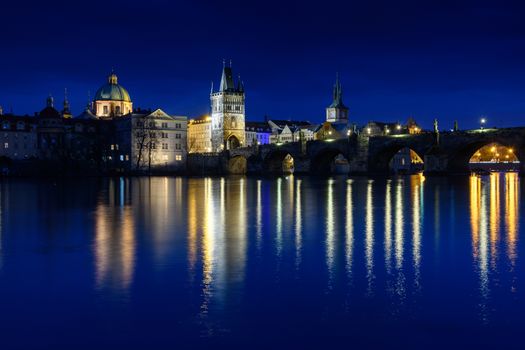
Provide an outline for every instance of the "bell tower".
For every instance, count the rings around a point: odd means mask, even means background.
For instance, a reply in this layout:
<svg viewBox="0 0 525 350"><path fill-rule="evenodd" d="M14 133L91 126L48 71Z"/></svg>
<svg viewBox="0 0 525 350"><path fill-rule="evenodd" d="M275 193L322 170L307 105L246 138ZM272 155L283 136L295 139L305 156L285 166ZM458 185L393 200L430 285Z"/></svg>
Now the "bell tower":
<svg viewBox="0 0 525 350"><path fill-rule="evenodd" d="M342 100L342 88L339 80L339 76L336 74L336 82L334 86L333 93L333 101L331 105L326 108L326 122L341 122L348 123L348 108L344 104Z"/></svg>
<svg viewBox="0 0 525 350"><path fill-rule="evenodd" d="M235 86L232 70L231 61L229 68L223 61L223 69L219 91L213 91L213 85L210 93L212 128L212 152L219 152L225 149L233 149L245 145L245 96L243 82L238 78L237 86Z"/></svg>

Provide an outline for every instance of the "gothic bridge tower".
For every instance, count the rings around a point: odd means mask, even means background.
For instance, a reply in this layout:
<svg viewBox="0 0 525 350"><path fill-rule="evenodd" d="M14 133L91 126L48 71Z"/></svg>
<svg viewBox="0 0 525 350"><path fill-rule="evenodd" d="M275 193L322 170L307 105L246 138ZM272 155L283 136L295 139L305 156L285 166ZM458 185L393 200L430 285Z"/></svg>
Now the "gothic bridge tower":
<svg viewBox="0 0 525 350"><path fill-rule="evenodd" d="M341 122L348 123L348 108L344 104L342 100L342 88L341 84L339 80L339 76L337 74L336 78L336 82L334 86L333 93L333 101L331 105L326 108L326 122L334 122L338 123Z"/></svg>
<svg viewBox="0 0 525 350"><path fill-rule="evenodd" d="M211 107L212 131L212 152L219 152L225 149L233 149L245 145L245 98L244 87L239 76L237 86L235 86L232 72L231 63L228 68L223 62L223 69L219 91L213 91L213 85L210 93Z"/></svg>

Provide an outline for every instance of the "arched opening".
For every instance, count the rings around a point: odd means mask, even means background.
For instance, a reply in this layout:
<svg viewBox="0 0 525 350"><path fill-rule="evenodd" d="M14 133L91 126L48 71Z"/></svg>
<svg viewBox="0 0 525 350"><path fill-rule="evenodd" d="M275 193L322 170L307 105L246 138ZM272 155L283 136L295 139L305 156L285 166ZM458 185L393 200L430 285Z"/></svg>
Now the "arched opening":
<svg viewBox="0 0 525 350"><path fill-rule="evenodd" d="M347 158L337 149L329 149L322 151L318 154L312 159L310 169L312 174L348 174L350 169L349 163Z"/></svg>
<svg viewBox="0 0 525 350"><path fill-rule="evenodd" d="M520 162L513 147L506 146L496 142L493 142L478 149L473 153L469 160L469 167L470 171L478 173L491 172L496 172L519 171Z"/></svg>
<svg viewBox="0 0 525 350"><path fill-rule="evenodd" d="M245 157L241 156L235 156L229 160L228 169L230 174L236 174L241 175L246 173L247 171L247 160Z"/></svg>
<svg viewBox="0 0 525 350"><path fill-rule="evenodd" d="M405 146L396 153L392 157L389 162L389 168L392 173L399 174L414 174L422 172L424 167L424 163L422 158L413 150Z"/></svg>
<svg viewBox="0 0 525 350"><path fill-rule="evenodd" d="M227 141L227 149L230 150L235 149L239 147L240 147L240 143L237 137L233 135L229 137Z"/></svg>
<svg viewBox="0 0 525 350"><path fill-rule="evenodd" d="M264 161L263 166L263 172L268 172L272 174L292 174L294 171L294 160L292 156L288 153L284 151L280 152L275 152L267 156Z"/></svg>

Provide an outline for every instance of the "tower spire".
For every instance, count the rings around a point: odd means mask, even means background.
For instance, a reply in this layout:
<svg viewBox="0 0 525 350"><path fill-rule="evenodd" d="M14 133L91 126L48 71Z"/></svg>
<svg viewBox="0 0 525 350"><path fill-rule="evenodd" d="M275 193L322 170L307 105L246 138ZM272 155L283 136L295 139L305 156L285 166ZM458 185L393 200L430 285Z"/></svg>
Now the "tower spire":
<svg viewBox="0 0 525 350"><path fill-rule="evenodd" d="M68 99L67 88L64 88L64 96L63 109L63 114L70 113L70 105Z"/></svg>
<svg viewBox="0 0 525 350"><path fill-rule="evenodd" d="M225 64L225 61L223 61L223 68L221 80L220 87L219 91L223 92L224 91L231 91L235 89L234 83L232 75L232 71L231 67L227 67Z"/></svg>

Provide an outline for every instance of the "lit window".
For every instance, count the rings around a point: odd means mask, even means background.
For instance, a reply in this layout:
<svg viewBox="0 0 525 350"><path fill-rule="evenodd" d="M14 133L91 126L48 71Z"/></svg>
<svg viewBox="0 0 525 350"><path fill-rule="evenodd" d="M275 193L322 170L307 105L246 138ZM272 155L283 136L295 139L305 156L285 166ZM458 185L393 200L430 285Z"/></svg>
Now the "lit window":
<svg viewBox="0 0 525 350"><path fill-rule="evenodd" d="M163 155L163 160L167 161L168 159L168 155L166 154Z"/></svg>
<svg viewBox="0 0 525 350"><path fill-rule="evenodd" d="M8 142L4 143L4 148L7 149L8 147L8 143L6 143Z"/></svg>
<svg viewBox="0 0 525 350"><path fill-rule="evenodd" d="M182 160L182 156L180 155L176 155L175 158L177 161L181 161Z"/></svg>
<svg viewBox="0 0 525 350"><path fill-rule="evenodd" d="M124 161L124 156L122 155L120 155L120 161Z"/></svg>
<svg viewBox="0 0 525 350"><path fill-rule="evenodd" d="M104 114L108 114L108 106L104 106L103 108L103 112Z"/></svg>

